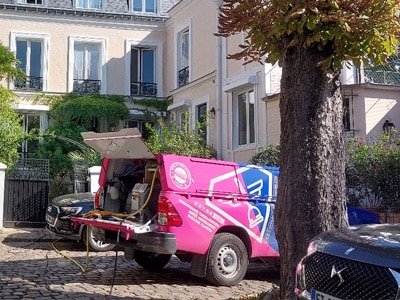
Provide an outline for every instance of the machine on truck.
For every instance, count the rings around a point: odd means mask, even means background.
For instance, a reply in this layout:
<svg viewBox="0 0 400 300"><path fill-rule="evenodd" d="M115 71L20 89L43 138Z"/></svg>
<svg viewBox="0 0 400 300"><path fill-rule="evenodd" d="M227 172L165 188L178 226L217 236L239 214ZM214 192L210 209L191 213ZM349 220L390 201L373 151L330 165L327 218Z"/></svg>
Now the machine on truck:
<svg viewBox="0 0 400 300"><path fill-rule="evenodd" d="M118 132L98 133L90 132L82 133L85 142L103 155L103 159L99 182L100 187L95 197L94 209L82 217L71 217L73 222L90 226L97 239L123 246L125 257L135 259L140 266L155 270L164 267L174 254L183 261L191 262L191 274L204 278L212 284L229 286L237 284L244 278L250 260L256 259L279 258L278 244L275 237L273 213L276 199L279 169L275 167L264 167L233 162L167 154L153 154L143 141L137 128L127 128Z"/></svg>

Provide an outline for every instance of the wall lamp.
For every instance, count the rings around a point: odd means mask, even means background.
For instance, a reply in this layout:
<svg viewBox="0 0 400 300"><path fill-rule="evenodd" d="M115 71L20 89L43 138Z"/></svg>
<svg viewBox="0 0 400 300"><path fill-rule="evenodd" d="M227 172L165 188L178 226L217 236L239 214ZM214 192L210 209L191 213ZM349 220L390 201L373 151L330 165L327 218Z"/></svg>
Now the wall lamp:
<svg viewBox="0 0 400 300"><path fill-rule="evenodd" d="M215 119L216 111L214 107L212 107L210 111L210 115L212 119Z"/></svg>

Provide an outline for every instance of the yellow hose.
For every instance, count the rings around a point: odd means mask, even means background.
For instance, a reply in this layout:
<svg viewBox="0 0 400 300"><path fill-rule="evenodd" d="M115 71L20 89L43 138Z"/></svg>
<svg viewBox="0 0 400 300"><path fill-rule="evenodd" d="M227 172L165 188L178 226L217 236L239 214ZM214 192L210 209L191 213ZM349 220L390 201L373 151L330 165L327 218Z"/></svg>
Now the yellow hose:
<svg viewBox="0 0 400 300"><path fill-rule="evenodd" d="M88 269L89 265L89 234L90 234L89 230L89 226L86 226L87 233L86 244L86 264L84 268L79 262L65 254L56 248L55 243L59 241L60 240L57 240L52 243L52 247L56 253L71 261L80 268L83 273L86 273Z"/></svg>
<svg viewBox="0 0 400 300"><path fill-rule="evenodd" d="M157 167L153 175L152 182L150 188L150 190L147 198L143 205L136 211L130 214L117 213L98 209L94 209L83 215L83 218L92 218L92 217L97 215L104 216L115 217L123 219L126 219L135 215L139 213L144 210L145 207L147 206L153 192L154 185L157 173L158 173L159 169L159 167Z"/></svg>

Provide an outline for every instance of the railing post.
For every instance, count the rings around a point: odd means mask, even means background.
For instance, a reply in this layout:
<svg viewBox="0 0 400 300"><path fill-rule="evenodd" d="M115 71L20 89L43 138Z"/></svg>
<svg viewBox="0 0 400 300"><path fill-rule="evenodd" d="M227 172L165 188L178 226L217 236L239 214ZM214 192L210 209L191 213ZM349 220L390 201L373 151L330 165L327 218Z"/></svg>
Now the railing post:
<svg viewBox="0 0 400 300"><path fill-rule="evenodd" d="M3 223L4 205L5 187L5 175L7 167L6 165L0 162L0 232L2 232L4 227L3 228Z"/></svg>

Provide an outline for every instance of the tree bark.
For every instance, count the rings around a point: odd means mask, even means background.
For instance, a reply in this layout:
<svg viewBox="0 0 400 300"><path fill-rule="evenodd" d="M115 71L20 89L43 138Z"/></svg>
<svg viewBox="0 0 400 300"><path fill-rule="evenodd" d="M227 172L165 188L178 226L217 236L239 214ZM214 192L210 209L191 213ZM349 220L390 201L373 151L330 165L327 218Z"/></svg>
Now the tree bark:
<svg viewBox="0 0 400 300"><path fill-rule="evenodd" d="M280 156L280 176L278 190L278 197L275 214L275 228L281 256L281 274L280 293L281 299L296 299L294 294L295 282L295 271L297 263L305 255L309 240L316 235L327 230L348 225L347 210L345 200L345 166L342 115L342 99L340 91L339 74L329 70L322 70L317 64L323 59L329 56L331 50L320 51L315 48L309 49L304 48L301 44L297 46L285 48L282 65L282 72L280 106L281 119Z"/></svg>

